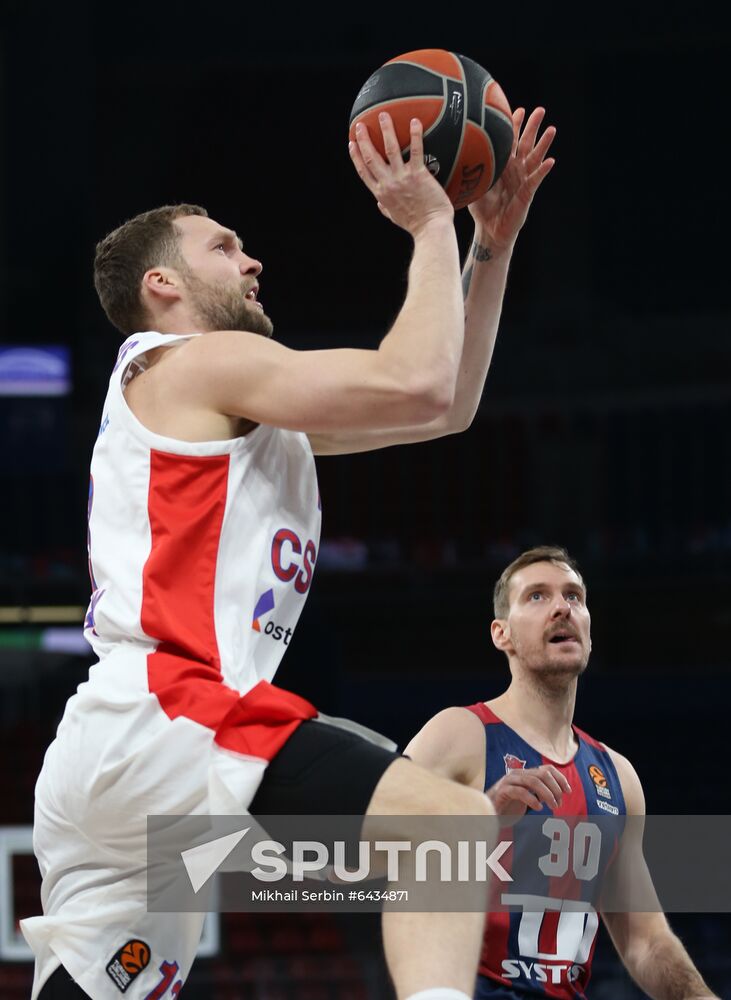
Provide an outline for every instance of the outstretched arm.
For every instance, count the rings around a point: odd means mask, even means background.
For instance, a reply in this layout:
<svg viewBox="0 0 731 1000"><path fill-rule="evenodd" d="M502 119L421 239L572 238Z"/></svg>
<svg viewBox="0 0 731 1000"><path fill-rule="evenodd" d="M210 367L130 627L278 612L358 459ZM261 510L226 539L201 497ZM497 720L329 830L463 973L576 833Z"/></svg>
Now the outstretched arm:
<svg viewBox="0 0 731 1000"><path fill-rule="evenodd" d="M363 126L349 148L357 173L376 198L382 211L414 239L406 298L399 313L377 350L338 349L319 351L296 351L248 331L213 331L187 341L150 370L160 409L172 412L184 405L187 413L214 413L312 434L355 433L404 424L427 423L452 406L463 345L464 323L458 247L453 222L453 207L446 194L424 166L421 122L411 121L411 158L404 162L390 116L380 116L386 155L382 157Z"/></svg>
<svg viewBox="0 0 731 1000"><path fill-rule="evenodd" d="M719 1000L706 984L679 938L672 932L664 913L659 912L604 912L602 916L617 951L632 978L652 1000ZM619 867L618 878L628 880L627 896L631 896L630 883L636 892L638 882L644 882L651 887L650 876L642 856L641 829L634 825L624 836L630 838L629 843L622 844L617 863ZM614 751L610 751L622 785L628 815L645 816L644 794L638 776L628 760Z"/></svg>
<svg viewBox="0 0 731 1000"><path fill-rule="evenodd" d="M547 154L556 132L553 126L546 127L539 140L538 133L545 113L543 108L534 109L524 126L525 110L519 107L513 114L515 139L511 156L499 180L483 197L468 207L476 225L474 235L465 263L462 280L465 305L465 335L454 401L450 409L430 423L355 434L346 432L324 435L311 435L310 440L316 454L334 454L360 452L398 444L419 442L462 431L469 427L477 411L493 352L501 313L510 259L516 239L526 219L535 193L555 163Z"/></svg>
<svg viewBox="0 0 731 1000"><path fill-rule="evenodd" d="M519 107L513 114L514 144L511 156L498 182L480 199L468 207L475 223L475 232L463 272L463 290L465 302L465 343L454 405L449 414L450 432L466 429L471 424L479 404L496 340L510 261L517 237L526 220L535 193L556 162L546 156L556 134L555 126L546 127L539 140L538 133L546 111L542 108L535 109L524 124L525 110Z"/></svg>

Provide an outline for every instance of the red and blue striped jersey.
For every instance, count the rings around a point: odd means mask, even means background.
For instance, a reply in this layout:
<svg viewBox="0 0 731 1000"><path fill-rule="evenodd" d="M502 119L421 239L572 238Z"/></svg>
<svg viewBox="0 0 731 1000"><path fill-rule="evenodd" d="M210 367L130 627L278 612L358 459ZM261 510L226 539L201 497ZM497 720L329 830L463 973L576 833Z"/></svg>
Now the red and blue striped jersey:
<svg viewBox="0 0 731 1000"><path fill-rule="evenodd" d="M560 875L546 876L541 891L545 892L546 910L540 911L540 896L532 896L532 910L495 911L487 915L476 997L492 1000L515 1000L537 996L574 1000L583 997L590 977L599 919L598 913L556 908L556 899L581 899L580 888L572 871ZM486 744L485 791L493 786L513 768L533 768L550 763L565 776L571 788L571 793L564 793L561 804L555 811L544 805L541 811L529 810L529 815L564 817L626 815L624 797L616 769L606 747L574 726L578 749L571 762L560 764L539 753L481 702L467 707L478 716L485 726ZM606 866L616 847L604 844L601 863ZM555 831L570 838L576 821L566 820L566 831Z"/></svg>

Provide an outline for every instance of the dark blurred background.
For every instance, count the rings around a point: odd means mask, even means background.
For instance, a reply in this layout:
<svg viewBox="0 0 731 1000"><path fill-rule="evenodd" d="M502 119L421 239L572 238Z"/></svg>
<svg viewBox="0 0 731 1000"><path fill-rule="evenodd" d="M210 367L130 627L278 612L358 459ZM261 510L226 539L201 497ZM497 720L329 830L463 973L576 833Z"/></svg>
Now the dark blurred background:
<svg viewBox="0 0 731 1000"><path fill-rule="evenodd" d="M386 59L413 48L438 47L461 51L492 71L513 107L543 105L557 129L556 167L539 193L514 255L499 339L481 409L471 429L459 437L367 455L319 459L323 536L315 585L276 682L306 695L328 713L355 717L404 743L440 707L494 697L507 683L507 669L489 642L492 585L506 563L524 548L543 542L563 544L579 559L589 586L595 652L579 693L576 723L631 757L643 779L649 813L729 813L725 766L731 623L731 391L726 224L729 36L718 15L697 4L473 6L441 8L274 6L36 5L7 0L0 14L0 336L3 346L66 346L70 361L70 391L57 396L0 396L2 539L0 546L0 824L31 824L33 783L64 706L92 662L79 645L80 619L88 598L85 523L89 457L119 340L95 300L90 267L95 241L128 217L162 203L194 201L243 236L246 250L264 262L260 296L282 342L297 348L376 345L401 306L408 263L409 239L381 217L350 165L346 147L350 106L361 84ZM218 956L199 960L186 987L186 997L322 1000L387 996L375 920L274 917L256 923L224 916ZM726 916L678 916L672 920L719 994L731 996L731 924ZM602 938L591 997L638 997ZM13 920L39 909L34 861L21 855L13 863ZM29 995L30 963L0 961L0 995L11 1000ZM472 226L465 210L456 219L464 251Z"/></svg>

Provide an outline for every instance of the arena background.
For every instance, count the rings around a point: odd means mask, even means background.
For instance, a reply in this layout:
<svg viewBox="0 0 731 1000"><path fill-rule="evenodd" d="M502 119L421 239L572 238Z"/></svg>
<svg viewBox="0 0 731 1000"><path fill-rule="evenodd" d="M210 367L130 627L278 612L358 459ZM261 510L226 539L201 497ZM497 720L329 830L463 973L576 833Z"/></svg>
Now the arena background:
<svg viewBox="0 0 731 1000"><path fill-rule="evenodd" d="M32 965L17 954L17 919L39 909L35 860L12 846L15 827L31 824L33 783L64 706L92 662L78 647L81 612L89 596L84 543L88 462L118 341L96 302L90 277L94 242L127 217L164 202L194 201L243 235L246 248L264 262L260 295L282 341L295 348L376 344L401 305L409 240L381 217L350 165L345 145L350 105L364 78L393 54L428 46L455 49L488 67L514 106L543 104L557 129L555 169L541 190L514 256L497 350L480 411L470 431L452 439L362 456L318 460L325 524L315 583L277 682L310 697L326 712L353 717L404 743L439 707L490 698L506 684L507 669L489 642L491 588L504 563L531 543L561 543L579 559L588 582L595 651L579 692L576 722L632 758L644 783L649 813L729 813L727 757L731 575L731 393L726 228L729 34L697 4L585 5L470 6L408 10L230 5L197 11L171 6L30 5L10 0L0 14L0 329L3 345L65 345L70 353L70 392L51 397L0 396L2 529L0 564L0 939L0 997L28 997ZM198 960L184 992L189 999L319 1000L388 997L375 918L291 917L222 917L217 955ZM731 998L731 922L727 916L677 916L671 920L719 995ZM593 1000L638 998L603 935L595 962ZM471 226L464 211L457 222L464 250Z"/></svg>

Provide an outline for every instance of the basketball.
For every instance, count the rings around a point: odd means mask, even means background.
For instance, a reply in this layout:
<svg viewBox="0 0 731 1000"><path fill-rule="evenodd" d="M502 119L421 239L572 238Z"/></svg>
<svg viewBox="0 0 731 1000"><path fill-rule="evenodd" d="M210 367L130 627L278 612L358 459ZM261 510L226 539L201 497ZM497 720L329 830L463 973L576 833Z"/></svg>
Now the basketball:
<svg viewBox="0 0 731 1000"><path fill-rule="evenodd" d="M357 95L350 114L350 139L354 140L356 123L366 124L375 147L384 155L383 140L377 114L384 111L391 115L402 151L408 159L410 140L409 123L412 118L419 118L423 125L425 164L443 187L457 210L476 200L490 188L500 176L509 158L513 141L513 126L510 106L503 91L487 70L467 57L441 49L423 49L402 54L388 61L368 78Z"/></svg>

